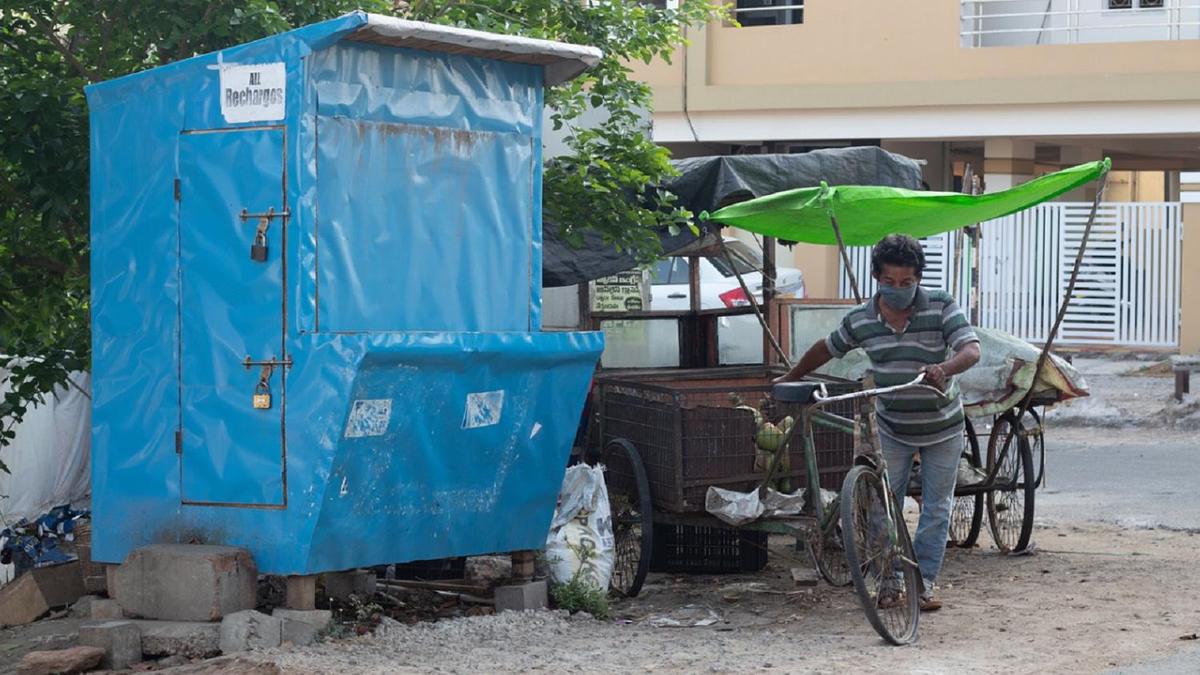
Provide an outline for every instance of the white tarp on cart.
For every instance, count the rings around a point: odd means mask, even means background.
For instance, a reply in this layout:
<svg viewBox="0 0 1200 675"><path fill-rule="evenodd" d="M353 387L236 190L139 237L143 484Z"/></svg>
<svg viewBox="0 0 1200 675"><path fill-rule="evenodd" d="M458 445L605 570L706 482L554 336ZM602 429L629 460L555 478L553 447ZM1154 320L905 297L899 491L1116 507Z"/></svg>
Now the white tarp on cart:
<svg viewBox="0 0 1200 675"><path fill-rule="evenodd" d="M1089 395L1085 378L1070 364L1052 353L1035 385L1032 381L1041 349L1004 331L975 327L981 342L981 361L958 378L964 404L969 416L985 416L999 414L1016 406L1032 385L1036 396L1040 400L1058 402ZM868 359L862 349L856 349L842 359L833 361L817 372L846 379L855 380L861 379L869 367Z"/></svg>

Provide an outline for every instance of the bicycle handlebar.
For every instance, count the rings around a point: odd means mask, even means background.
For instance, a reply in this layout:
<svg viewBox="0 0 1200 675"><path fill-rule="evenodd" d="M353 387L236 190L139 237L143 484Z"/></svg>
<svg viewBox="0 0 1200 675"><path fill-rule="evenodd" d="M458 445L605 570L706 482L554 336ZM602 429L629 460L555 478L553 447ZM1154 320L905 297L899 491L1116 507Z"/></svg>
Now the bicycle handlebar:
<svg viewBox="0 0 1200 675"><path fill-rule="evenodd" d="M898 385L863 390L835 396L829 396L824 382L819 383L819 389L813 394L817 404L824 404L842 401L875 396L919 387L924 388L939 394L945 393L935 387L923 384L925 379L925 373L920 373L910 382Z"/></svg>

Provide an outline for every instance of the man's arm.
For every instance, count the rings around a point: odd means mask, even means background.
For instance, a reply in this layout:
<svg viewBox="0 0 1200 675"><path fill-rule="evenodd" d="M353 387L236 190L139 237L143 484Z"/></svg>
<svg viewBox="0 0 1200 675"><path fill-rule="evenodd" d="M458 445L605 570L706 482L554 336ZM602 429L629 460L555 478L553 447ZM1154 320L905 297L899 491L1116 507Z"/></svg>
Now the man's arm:
<svg viewBox="0 0 1200 675"><path fill-rule="evenodd" d="M926 379L931 385L944 390L948 378L955 375L961 374L973 366L980 360L981 355L979 341L972 341L965 344L949 359L940 364L933 365L925 369Z"/></svg>
<svg viewBox="0 0 1200 675"><path fill-rule="evenodd" d="M829 350L825 340L818 340L809 349L795 366L785 375L775 380L776 383L797 381L829 362L834 356Z"/></svg>

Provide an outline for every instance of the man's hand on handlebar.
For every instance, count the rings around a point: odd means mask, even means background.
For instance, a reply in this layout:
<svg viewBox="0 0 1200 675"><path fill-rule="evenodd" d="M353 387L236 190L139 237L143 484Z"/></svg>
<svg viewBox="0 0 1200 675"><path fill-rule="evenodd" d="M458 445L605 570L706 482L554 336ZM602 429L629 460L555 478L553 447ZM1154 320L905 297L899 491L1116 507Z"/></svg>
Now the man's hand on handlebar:
<svg viewBox="0 0 1200 675"><path fill-rule="evenodd" d="M948 377L943 367L939 364L935 364L922 369L921 373L924 375L924 383L935 388L940 391L944 392L946 387Z"/></svg>

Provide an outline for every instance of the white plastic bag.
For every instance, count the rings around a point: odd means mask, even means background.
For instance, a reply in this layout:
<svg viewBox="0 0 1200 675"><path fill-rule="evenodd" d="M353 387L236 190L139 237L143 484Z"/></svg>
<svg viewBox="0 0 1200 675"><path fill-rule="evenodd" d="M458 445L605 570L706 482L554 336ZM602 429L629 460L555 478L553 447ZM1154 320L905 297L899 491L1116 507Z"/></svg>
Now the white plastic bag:
<svg viewBox="0 0 1200 675"><path fill-rule="evenodd" d="M556 584L568 583L577 574L598 589L607 590L611 579L615 549L610 508L602 467L591 467L580 464L568 468L563 482L558 505L546 543L546 556L551 581Z"/></svg>
<svg viewBox="0 0 1200 675"><path fill-rule="evenodd" d="M737 526L752 522L762 517L785 516L799 515L803 509L806 489L800 489L790 493L781 493L769 487L765 498L760 498L757 490L743 493L710 486L706 494L706 511L726 523Z"/></svg>

